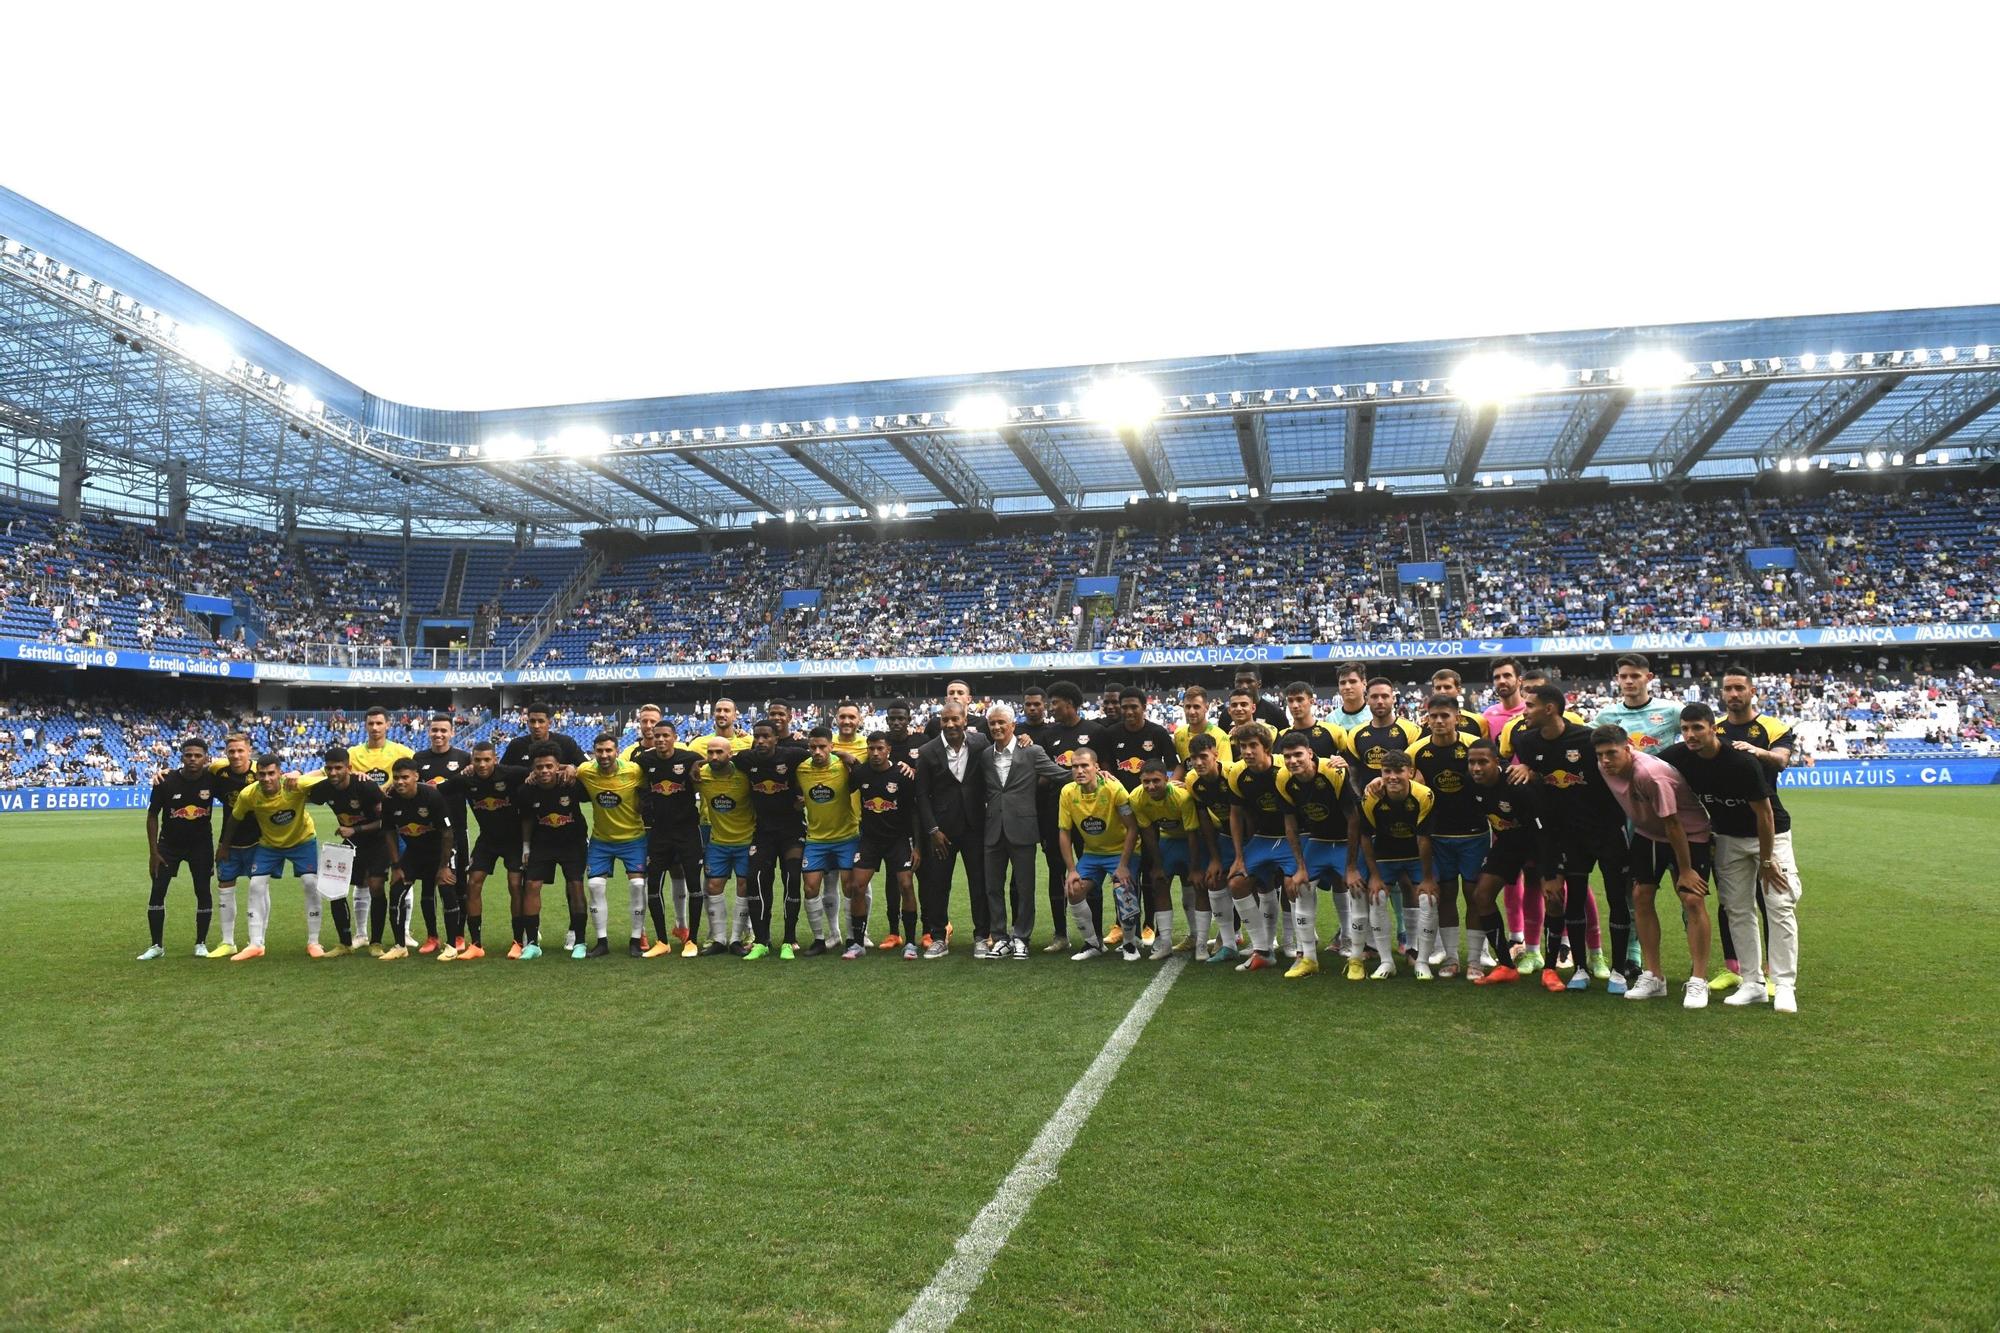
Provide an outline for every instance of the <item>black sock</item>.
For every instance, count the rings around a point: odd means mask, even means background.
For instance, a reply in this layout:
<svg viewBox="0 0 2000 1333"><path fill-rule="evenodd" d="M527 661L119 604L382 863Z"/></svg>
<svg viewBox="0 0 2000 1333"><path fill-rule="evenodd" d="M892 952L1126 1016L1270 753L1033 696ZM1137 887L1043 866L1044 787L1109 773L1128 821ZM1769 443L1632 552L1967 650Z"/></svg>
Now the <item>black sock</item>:
<svg viewBox="0 0 2000 1333"><path fill-rule="evenodd" d="M470 943L476 946L481 945L481 915L468 914L465 920L465 927Z"/></svg>
<svg viewBox="0 0 2000 1333"><path fill-rule="evenodd" d="M524 945L536 942L539 932L540 913L525 914L520 918L521 926L521 938Z"/></svg>
<svg viewBox="0 0 2000 1333"><path fill-rule="evenodd" d="M337 936L337 945L346 946L353 937L352 924L349 901L345 898L331 899L331 909Z"/></svg>
<svg viewBox="0 0 2000 1333"><path fill-rule="evenodd" d="M915 942L918 938L918 913L914 910L907 909L902 912L903 934L906 942Z"/></svg>
<svg viewBox="0 0 2000 1333"><path fill-rule="evenodd" d="M517 944L525 943L524 930L525 917L518 912L511 915L510 922L513 942Z"/></svg>
<svg viewBox="0 0 2000 1333"><path fill-rule="evenodd" d="M382 940L390 903L387 888L376 888L373 892L370 910L370 943L379 946Z"/></svg>
<svg viewBox="0 0 2000 1333"><path fill-rule="evenodd" d="M865 912L859 913L850 913L849 944L860 945L867 937L868 922Z"/></svg>
<svg viewBox="0 0 2000 1333"><path fill-rule="evenodd" d="M198 882L196 889L196 902L195 923L197 943L205 943L210 926L213 909L213 902L210 889Z"/></svg>
<svg viewBox="0 0 2000 1333"><path fill-rule="evenodd" d="M436 901L437 891L434 886L427 884L423 888L421 896L421 909L426 928L426 935L430 938L437 938L437 905Z"/></svg>
<svg viewBox="0 0 2000 1333"><path fill-rule="evenodd" d="M1488 944L1498 965L1509 965L1509 942L1506 935L1504 915L1496 909L1490 913L1484 932Z"/></svg>

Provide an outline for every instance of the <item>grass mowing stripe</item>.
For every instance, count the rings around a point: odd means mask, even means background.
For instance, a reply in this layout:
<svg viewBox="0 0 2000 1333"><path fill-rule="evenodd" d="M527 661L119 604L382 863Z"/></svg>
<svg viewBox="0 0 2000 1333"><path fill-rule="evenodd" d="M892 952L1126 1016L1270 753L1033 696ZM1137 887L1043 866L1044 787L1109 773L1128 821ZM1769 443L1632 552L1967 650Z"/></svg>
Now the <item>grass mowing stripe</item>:
<svg viewBox="0 0 2000 1333"><path fill-rule="evenodd" d="M1142 994L985 1207L956 1243L953 1255L895 1325L896 1333L923 1333L948 1328L962 1312L998 1254L1041 1190L1047 1185L1087 1119L1185 967L1186 956L1171 957Z"/></svg>

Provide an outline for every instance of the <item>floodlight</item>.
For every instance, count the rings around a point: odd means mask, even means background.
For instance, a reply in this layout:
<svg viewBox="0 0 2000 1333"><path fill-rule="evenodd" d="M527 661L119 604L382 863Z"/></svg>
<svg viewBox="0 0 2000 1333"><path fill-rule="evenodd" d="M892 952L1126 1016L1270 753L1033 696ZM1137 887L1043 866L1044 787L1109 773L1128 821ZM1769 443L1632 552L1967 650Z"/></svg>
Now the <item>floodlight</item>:
<svg viewBox="0 0 2000 1333"><path fill-rule="evenodd" d="M851 415L846 418L846 429L850 431L858 430L860 425L858 416Z"/></svg>
<svg viewBox="0 0 2000 1333"><path fill-rule="evenodd" d="M1121 376L1095 382L1084 392L1082 404L1084 416L1118 428L1136 428L1149 423L1158 412L1161 397L1153 386L1135 377Z"/></svg>
<svg viewBox="0 0 2000 1333"><path fill-rule="evenodd" d="M1650 349L1637 352L1627 358L1620 369L1625 383L1636 388L1663 388L1684 380L1690 371L1689 365L1679 356L1661 349Z"/></svg>
<svg viewBox="0 0 2000 1333"><path fill-rule="evenodd" d="M1464 402L1480 405L1498 404L1530 393L1561 376L1562 372L1554 366L1540 367L1510 353L1482 353L1469 357L1455 368L1449 383L1452 393ZM1366 391L1372 396L1377 390L1371 382Z"/></svg>
<svg viewBox="0 0 2000 1333"><path fill-rule="evenodd" d="M1260 488L1253 486L1248 490L1249 498L1254 499L1260 498Z"/></svg>
<svg viewBox="0 0 2000 1333"><path fill-rule="evenodd" d="M1205 405L1210 408L1216 407L1218 403L1217 395L1213 392L1205 394Z"/></svg>
<svg viewBox="0 0 2000 1333"><path fill-rule="evenodd" d="M573 426L562 431L553 442L558 451L569 457L578 458L602 453L609 447L610 441L604 433L584 426Z"/></svg>
<svg viewBox="0 0 2000 1333"><path fill-rule="evenodd" d="M1991 350L1990 346L1986 344L1979 344L1974 347L1973 352L1974 358L1980 361L1984 361L1989 358Z"/></svg>
<svg viewBox="0 0 2000 1333"><path fill-rule="evenodd" d="M1785 473L1790 473L1793 469L1794 463L1792 457L1788 455L1779 459L1777 464L1778 470Z"/></svg>
<svg viewBox="0 0 2000 1333"><path fill-rule="evenodd" d="M517 435L507 434L486 443L486 452L489 457L504 461L518 459L527 455L532 446L527 440Z"/></svg>
<svg viewBox="0 0 2000 1333"><path fill-rule="evenodd" d="M1869 450L1866 456L1867 466L1872 469L1879 469L1884 465L1885 456L1881 450Z"/></svg>
<svg viewBox="0 0 2000 1333"><path fill-rule="evenodd" d="M1400 395L1403 391L1404 381L1399 379L1391 381L1390 387L1392 395Z"/></svg>
<svg viewBox="0 0 2000 1333"><path fill-rule="evenodd" d="M1490 487L1493 483L1493 477L1489 474L1482 474L1477 479L1478 485L1485 487Z"/></svg>
<svg viewBox="0 0 2000 1333"><path fill-rule="evenodd" d="M1243 400L1243 396L1241 392L1232 390L1229 395L1230 402L1232 406L1241 405Z"/></svg>
<svg viewBox="0 0 2000 1333"><path fill-rule="evenodd" d="M1710 369L1711 373L1717 376L1721 376L1727 373L1727 368L1726 363L1718 360L1710 362Z"/></svg>
<svg viewBox="0 0 2000 1333"><path fill-rule="evenodd" d="M1231 487L1228 493L1230 499L1233 501L1240 498L1238 489Z"/></svg>
<svg viewBox="0 0 2000 1333"><path fill-rule="evenodd" d="M1864 352L1859 355L1859 365L1864 368L1870 368L1875 364L1876 354L1872 352Z"/></svg>
<svg viewBox="0 0 2000 1333"><path fill-rule="evenodd" d="M1940 358L1943 362L1948 363L1954 362L1958 356L1957 349L1953 346L1946 346L1939 351Z"/></svg>
<svg viewBox="0 0 2000 1333"><path fill-rule="evenodd" d="M907 517L909 513L909 507L907 502L898 501L894 507L896 517L901 518Z"/></svg>
<svg viewBox="0 0 2000 1333"><path fill-rule="evenodd" d="M220 336L206 329L183 327L177 337L178 345L196 362L217 373L228 373L236 355Z"/></svg>
<svg viewBox="0 0 2000 1333"><path fill-rule="evenodd" d="M1058 402L1056 406L1056 410L1059 416L1068 416L1072 414L1072 405L1068 400Z"/></svg>
<svg viewBox="0 0 2000 1333"><path fill-rule="evenodd" d="M463 451L461 447L457 445L451 445L449 451L449 456L454 459L459 459L462 455Z"/></svg>
<svg viewBox="0 0 2000 1333"><path fill-rule="evenodd" d="M1802 353L1799 359L1801 369L1807 371L1815 370L1817 363L1817 357L1813 352Z"/></svg>
<svg viewBox="0 0 2000 1333"><path fill-rule="evenodd" d="M1267 405L1271 404L1275 399L1276 391L1271 389L1265 389L1262 394L1263 402Z"/></svg>
<svg viewBox="0 0 2000 1333"><path fill-rule="evenodd" d="M1510 473L1502 475L1502 486L1511 487L1514 483L1514 476Z"/></svg>
<svg viewBox="0 0 2000 1333"><path fill-rule="evenodd" d="M1316 387L1309 386L1304 390L1309 401L1317 401L1320 396Z"/></svg>
<svg viewBox="0 0 2000 1333"><path fill-rule="evenodd" d="M1344 386L1336 384L1331 387L1332 396L1337 399L1344 398L1345 392Z"/></svg>
<svg viewBox="0 0 2000 1333"><path fill-rule="evenodd" d="M1366 490L1366 481L1355 481L1352 485L1353 490L1358 493Z"/></svg>
<svg viewBox="0 0 2000 1333"><path fill-rule="evenodd" d="M1898 467L1903 466L1905 461L1905 455L1899 451L1890 455L1890 465Z"/></svg>
<svg viewBox="0 0 2000 1333"><path fill-rule="evenodd" d="M1385 479L1377 479L1374 483L1374 488L1379 492L1386 492L1387 488L1387 483Z"/></svg>
<svg viewBox="0 0 2000 1333"><path fill-rule="evenodd" d="M979 394L962 399L954 409L952 415L953 424L964 430L986 431L996 429L1007 420L1006 406L996 394Z"/></svg>
<svg viewBox="0 0 2000 1333"><path fill-rule="evenodd" d="M1166 493L1166 499L1169 504L1177 503L1179 498L1177 490L1171 490Z"/></svg>
<svg viewBox="0 0 2000 1333"><path fill-rule="evenodd" d="M1746 374L1752 374L1756 372L1757 368L1757 364L1754 360L1746 359L1740 362L1741 373Z"/></svg>
<svg viewBox="0 0 2000 1333"><path fill-rule="evenodd" d="M1928 350L1923 348L1919 348L1910 353L1910 357L1913 364L1922 365L1928 360L1929 354Z"/></svg>
<svg viewBox="0 0 2000 1333"><path fill-rule="evenodd" d="M1378 387L1376 382L1371 381L1364 384L1364 391L1366 395L1372 397L1377 395L1378 391Z"/></svg>
<svg viewBox="0 0 2000 1333"><path fill-rule="evenodd" d="M1844 370L1847 366L1849 359L1846 353L1839 351L1835 351L1829 354L1829 365L1836 370Z"/></svg>

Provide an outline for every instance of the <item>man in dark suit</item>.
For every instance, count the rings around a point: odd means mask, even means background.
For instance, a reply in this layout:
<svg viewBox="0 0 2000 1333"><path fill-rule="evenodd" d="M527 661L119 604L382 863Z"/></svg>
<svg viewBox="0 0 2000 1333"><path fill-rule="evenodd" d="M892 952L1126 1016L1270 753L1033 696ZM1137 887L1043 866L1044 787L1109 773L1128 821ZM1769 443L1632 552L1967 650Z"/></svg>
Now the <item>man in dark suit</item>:
<svg viewBox="0 0 2000 1333"><path fill-rule="evenodd" d="M985 886L990 937L983 953L975 946L975 957L1026 959L1028 942L1035 921L1036 865L1040 849L1037 794L1041 778L1066 783L1069 774L1041 748L1016 734L1014 712L1007 704L995 704L986 715L991 745L976 756L986 793L985 836L986 859ZM1011 930L1007 929L1006 904L1007 871L1013 870L1013 916Z"/></svg>
<svg viewBox="0 0 2000 1333"><path fill-rule="evenodd" d="M985 890L983 823L986 802L978 755L989 745L985 736L970 729L963 705L948 701L938 715L940 735L919 748L916 765L918 832L926 843L919 872L925 958L943 958L948 952L949 903L955 864L963 858L971 898L976 948L983 948L990 931Z"/></svg>

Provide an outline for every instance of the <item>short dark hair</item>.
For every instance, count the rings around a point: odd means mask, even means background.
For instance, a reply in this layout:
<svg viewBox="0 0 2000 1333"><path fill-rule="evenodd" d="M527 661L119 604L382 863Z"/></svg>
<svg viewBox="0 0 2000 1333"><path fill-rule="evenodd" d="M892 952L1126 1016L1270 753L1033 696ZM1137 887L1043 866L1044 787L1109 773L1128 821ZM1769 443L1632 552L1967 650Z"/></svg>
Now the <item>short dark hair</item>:
<svg viewBox="0 0 2000 1333"><path fill-rule="evenodd" d="M348 749L343 746L335 745L328 748L323 752L322 759L323 764L346 764L350 762L350 755Z"/></svg>
<svg viewBox="0 0 2000 1333"><path fill-rule="evenodd" d="M1724 667L1717 679L1725 679L1731 676L1740 676L1754 685L1754 678L1749 668L1741 664L1733 663Z"/></svg>
<svg viewBox="0 0 2000 1333"><path fill-rule="evenodd" d="M907 713L911 711L911 706L909 700L902 698L896 698L887 702L884 706L884 712L899 710Z"/></svg>
<svg viewBox="0 0 2000 1333"><path fill-rule="evenodd" d="M1235 671L1234 678L1236 682L1241 683L1247 678L1258 685L1262 683L1262 669L1252 664L1239 664Z"/></svg>
<svg viewBox="0 0 2000 1333"><path fill-rule="evenodd" d="M1490 751L1498 758L1500 746L1494 740L1484 737L1479 737L1466 746L1468 753L1478 750Z"/></svg>
<svg viewBox="0 0 2000 1333"><path fill-rule="evenodd" d="M392 774L399 774L405 772L418 773L418 765L414 759L407 757L402 757L395 760L391 767Z"/></svg>
<svg viewBox="0 0 2000 1333"><path fill-rule="evenodd" d="M1625 653L1617 656L1614 660L1614 669L1621 667L1631 666L1643 671L1651 671L1649 661L1644 655L1636 653Z"/></svg>
<svg viewBox="0 0 2000 1333"><path fill-rule="evenodd" d="M1510 666L1514 668L1518 676L1522 672L1521 664L1518 659L1512 656L1503 656L1492 661L1489 665L1489 677L1503 666Z"/></svg>
<svg viewBox="0 0 2000 1333"><path fill-rule="evenodd" d="M1630 743L1630 735L1622 726L1610 723L1595 727L1591 734L1593 748L1609 745L1625 745Z"/></svg>
<svg viewBox="0 0 2000 1333"><path fill-rule="evenodd" d="M193 748L198 749L205 753L209 750L208 743L200 736L189 736L181 741L178 748L183 751Z"/></svg>
<svg viewBox="0 0 2000 1333"><path fill-rule="evenodd" d="M532 743L528 750L528 756L531 761L543 758L561 759L561 750L553 740L544 740Z"/></svg>
<svg viewBox="0 0 2000 1333"><path fill-rule="evenodd" d="M1715 714L1711 706L1704 702L1696 701L1685 705L1681 711L1680 718L1682 722L1698 722L1713 725L1715 718Z"/></svg>
<svg viewBox="0 0 2000 1333"><path fill-rule="evenodd" d="M1565 707L1567 702L1566 697L1561 689L1551 681L1545 679L1538 683L1527 688L1526 693L1533 701L1553 704L1559 709Z"/></svg>
<svg viewBox="0 0 2000 1333"><path fill-rule="evenodd" d="M445 713L438 713L432 715L429 719L429 723L432 724L443 722L449 725L456 726L456 720L452 715Z"/></svg>
<svg viewBox="0 0 2000 1333"><path fill-rule="evenodd" d="M1035 684L1030 684L1021 692L1024 699L1032 697L1047 698L1047 691L1045 687Z"/></svg>
<svg viewBox="0 0 2000 1333"><path fill-rule="evenodd" d="M833 734L830 728L822 724L811 728L808 733L808 739L822 739L831 740Z"/></svg>
<svg viewBox="0 0 2000 1333"><path fill-rule="evenodd" d="M1435 671L1430 678L1433 684L1442 681L1449 681L1455 684L1462 684L1462 678L1459 672L1449 667L1443 667Z"/></svg>
<svg viewBox="0 0 2000 1333"><path fill-rule="evenodd" d="M1047 697L1053 700L1063 700L1080 707L1084 697L1079 685L1072 681L1064 679L1054 681L1047 686Z"/></svg>
<svg viewBox="0 0 2000 1333"><path fill-rule="evenodd" d="M1313 687L1307 682L1303 680L1295 680L1283 686L1283 692L1287 697L1299 694L1310 696L1314 694Z"/></svg>
<svg viewBox="0 0 2000 1333"><path fill-rule="evenodd" d="M283 762L278 754L267 752L256 756L256 767L260 769L264 767L283 767Z"/></svg>
<svg viewBox="0 0 2000 1333"><path fill-rule="evenodd" d="M1359 662L1349 661L1340 664L1336 670L1336 682L1343 680L1351 675L1362 678L1365 683L1367 676L1366 670Z"/></svg>
<svg viewBox="0 0 2000 1333"><path fill-rule="evenodd" d="M606 731L602 731L593 738L593 747L607 742L611 743L614 747L618 745L621 739L619 735Z"/></svg>
<svg viewBox="0 0 2000 1333"><path fill-rule="evenodd" d="M1463 712L1460 702L1456 697L1444 694L1433 694L1427 701L1425 706L1427 711L1440 708L1446 708L1458 714Z"/></svg>
<svg viewBox="0 0 2000 1333"><path fill-rule="evenodd" d="M886 731L877 730L869 732L866 737L866 743L871 746L878 742L889 744L889 737Z"/></svg>
<svg viewBox="0 0 2000 1333"><path fill-rule="evenodd" d="M1229 738L1233 746L1238 748L1251 743L1268 748L1270 743L1266 730L1261 723L1251 722L1238 726L1231 731Z"/></svg>
<svg viewBox="0 0 2000 1333"><path fill-rule="evenodd" d="M1304 731L1293 729L1285 732L1278 738L1277 749L1283 751L1301 747L1311 749L1313 744L1311 736Z"/></svg>
<svg viewBox="0 0 2000 1333"><path fill-rule="evenodd" d="M1214 737L1206 732L1196 734L1190 738L1188 746L1190 758L1196 754L1215 750L1217 745Z"/></svg>
<svg viewBox="0 0 2000 1333"><path fill-rule="evenodd" d="M835 708L836 713L842 709L852 707L858 712L861 711L861 705L857 700L851 697L844 697L836 703Z"/></svg>
<svg viewBox="0 0 2000 1333"><path fill-rule="evenodd" d="M1121 705L1125 700L1137 699L1143 706L1147 699L1146 692L1135 686L1128 686L1120 691L1120 699Z"/></svg>
<svg viewBox="0 0 2000 1333"><path fill-rule="evenodd" d="M1142 764L1141 773L1142 777L1147 774L1156 773L1167 774L1168 770L1165 764L1162 760L1156 758L1147 760Z"/></svg>
<svg viewBox="0 0 2000 1333"><path fill-rule="evenodd" d="M752 725L751 729L753 734L759 731L769 731L775 736L777 732L777 725L769 716L756 720Z"/></svg>
<svg viewBox="0 0 2000 1333"><path fill-rule="evenodd" d="M532 717L537 714L547 717L553 717L551 706L544 702L532 702L524 709L524 716Z"/></svg>
<svg viewBox="0 0 2000 1333"><path fill-rule="evenodd" d="M1257 693L1246 685L1239 684L1232 687L1227 696L1231 699L1242 697L1257 700Z"/></svg>
<svg viewBox="0 0 2000 1333"><path fill-rule="evenodd" d="M1205 702L1208 697L1208 692L1205 687L1198 683L1191 683L1184 688L1182 695L1184 700L1193 697L1199 697Z"/></svg>
<svg viewBox="0 0 2000 1333"><path fill-rule="evenodd" d="M1122 692L1124 687L1120 682L1111 681L1105 683L1101 689L1101 695L1108 694L1117 694L1122 696Z"/></svg>
<svg viewBox="0 0 2000 1333"><path fill-rule="evenodd" d="M791 705L786 699L775 697L766 700L766 707L767 711L773 709L782 707L790 711Z"/></svg>
<svg viewBox="0 0 2000 1333"><path fill-rule="evenodd" d="M476 754L488 752L496 752L496 748L492 742L487 740L482 740L475 743L471 748L471 753Z"/></svg>
<svg viewBox="0 0 2000 1333"><path fill-rule="evenodd" d="M367 707L364 713L364 719L377 716L382 716L386 720L389 715L386 709L378 705Z"/></svg>
<svg viewBox="0 0 2000 1333"><path fill-rule="evenodd" d="M1366 680L1365 688L1371 690L1379 685L1389 688L1394 691L1395 685L1389 678L1382 676L1377 676Z"/></svg>
<svg viewBox="0 0 2000 1333"><path fill-rule="evenodd" d="M1409 771L1413 769L1413 761L1406 750L1388 750L1383 756L1379 765L1379 771L1383 773Z"/></svg>

